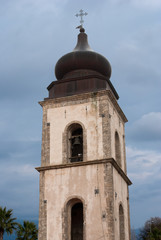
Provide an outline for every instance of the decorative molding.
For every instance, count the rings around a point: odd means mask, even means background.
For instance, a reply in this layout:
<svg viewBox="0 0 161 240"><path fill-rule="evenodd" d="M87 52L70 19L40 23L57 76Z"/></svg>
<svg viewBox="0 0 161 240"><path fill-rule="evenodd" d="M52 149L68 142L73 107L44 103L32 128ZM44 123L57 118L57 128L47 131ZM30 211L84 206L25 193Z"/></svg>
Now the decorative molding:
<svg viewBox="0 0 161 240"><path fill-rule="evenodd" d="M63 164L55 165L51 165L40 167L34 168L39 172L49 170L57 169L70 168L82 166L98 164L111 163L113 166L118 172L122 177L128 185L131 185L132 183L125 173L124 172L119 166L113 158L108 158L110 159L104 159L94 160L83 162L78 162Z"/></svg>

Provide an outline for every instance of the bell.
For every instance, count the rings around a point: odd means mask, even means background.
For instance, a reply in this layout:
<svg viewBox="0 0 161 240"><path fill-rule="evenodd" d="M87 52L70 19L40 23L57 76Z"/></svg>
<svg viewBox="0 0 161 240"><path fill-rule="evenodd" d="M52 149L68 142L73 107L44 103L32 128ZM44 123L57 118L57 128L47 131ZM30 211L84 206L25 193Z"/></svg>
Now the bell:
<svg viewBox="0 0 161 240"><path fill-rule="evenodd" d="M81 143L79 137L75 137L73 145L80 145Z"/></svg>

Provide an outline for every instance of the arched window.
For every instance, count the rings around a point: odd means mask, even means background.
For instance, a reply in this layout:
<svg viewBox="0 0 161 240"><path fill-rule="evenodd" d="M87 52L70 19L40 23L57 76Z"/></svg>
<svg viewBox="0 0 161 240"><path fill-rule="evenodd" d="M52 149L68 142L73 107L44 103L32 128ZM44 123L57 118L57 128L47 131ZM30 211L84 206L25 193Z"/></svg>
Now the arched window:
<svg viewBox="0 0 161 240"><path fill-rule="evenodd" d="M66 203L63 215L64 216L63 231L65 237L62 239L75 240L83 240L85 235L85 227L83 223L84 223L84 206L83 201L77 198L72 198Z"/></svg>
<svg viewBox="0 0 161 240"><path fill-rule="evenodd" d="M119 136L117 132L115 132L115 157L117 162L120 167L121 167L121 156L120 143Z"/></svg>
<svg viewBox="0 0 161 240"><path fill-rule="evenodd" d="M69 160L70 162L74 162L83 161L83 130L80 124L76 123L74 123L69 127L68 138L68 153Z"/></svg>
<svg viewBox="0 0 161 240"><path fill-rule="evenodd" d="M71 209L71 240L83 240L83 206L82 202L80 202L75 204L74 204Z"/></svg>
<svg viewBox="0 0 161 240"><path fill-rule="evenodd" d="M120 240L125 240L125 235L124 220L124 213L122 205L120 203L119 208L119 226Z"/></svg>

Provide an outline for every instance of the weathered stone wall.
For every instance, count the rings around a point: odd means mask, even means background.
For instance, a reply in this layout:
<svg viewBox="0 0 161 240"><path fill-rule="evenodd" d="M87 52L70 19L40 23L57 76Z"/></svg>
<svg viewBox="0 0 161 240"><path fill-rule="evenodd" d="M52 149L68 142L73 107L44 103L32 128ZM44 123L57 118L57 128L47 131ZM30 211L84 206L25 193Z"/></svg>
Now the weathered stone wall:
<svg viewBox="0 0 161 240"><path fill-rule="evenodd" d="M72 96L64 98L48 100L42 103L44 111L43 118L42 152L42 166L46 164L59 164L65 162L67 146L67 140L66 127L74 122L82 124L84 127L84 160L89 160L107 158L111 157L115 158L115 140L114 138L116 130L118 132L120 140L121 150L122 168L125 170L124 142L123 140L124 132L124 121L126 121L126 118L123 114L116 101L113 97L108 90L106 91L102 91L97 93L83 94L76 96ZM115 101L113 104L112 100Z"/></svg>
<svg viewBox="0 0 161 240"><path fill-rule="evenodd" d="M48 205L48 209L47 220L48 224L47 239L50 240L59 240L61 239L66 240L68 232L66 224L70 224L65 213L66 204L69 200L77 198L82 200L84 204L86 211L84 222L84 229L85 233L84 240L90 240L102 238L105 235L105 239L112 240L111 236L113 235L111 227L113 226L113 222L111 218L112 211L111 206L112 201L111 198L111 184L109 183L106 184L106 189L105 191L104 181L105 174L104 171L104 164L93 164L95 165L80 166L71 168L52 170L46 172L46 185L45 194L47 201ZM111 179L111 173L110 175L106 177ZM98 189L99 193L95 193L96 189ZM110 199L110 205L108 203ZM107 197L105 197L105 192Z"/></svg>
<svg viewBox="0 0 161 240"><path fill-rule="evenodd" d="M97 99L96 100L94 96L84 103L84 99L81 101L76 100L73 105L63 106L58 107L60 108L52 108L48 109L47 120L50 124L50 164L59 164L65 161L64 156L66 157L66 161L68 161L67 157L66 152L67 147L66 146L68 141L66 131L67 126L74 123L78 123L82 125L84 130L83 132L84 138L84 153L84 160L90 160L102 158L103 153L102 152L102 117L99 116L99 107ZM64 147L65 153L63 150ZM63 138L66 137L66 139Z"/></svg>

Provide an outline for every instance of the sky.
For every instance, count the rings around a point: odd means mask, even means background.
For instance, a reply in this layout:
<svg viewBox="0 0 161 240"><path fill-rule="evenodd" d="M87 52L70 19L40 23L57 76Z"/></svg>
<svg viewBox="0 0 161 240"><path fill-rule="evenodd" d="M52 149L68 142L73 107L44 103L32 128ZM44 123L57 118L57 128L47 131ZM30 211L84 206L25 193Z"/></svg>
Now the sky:
<svg viewBox="0 0 161 240"><path fill-rule="evenodd" d="M84 19L84 25L91 48L108 59L112 67L111 81L116 89L120 97L118 102L128 119L126 126L126 152L128 176L134 184L130 188L130 204L131 228L141 228L147 219L157 216L161 218L161 105L161 17L161 0L76 0L0 0L0 131L0 205L13 209L15 215L18 219L31 220L38 220L39 190L39 174L34 168L40 166L41 152L42 110L38 102L49 96L46 88L52 81L56 80L54 72L55 64L61 56L73 50L76 44L78 31L76 27L80 25L79 19L74 16L81 9L89 13Z"/></svg>

